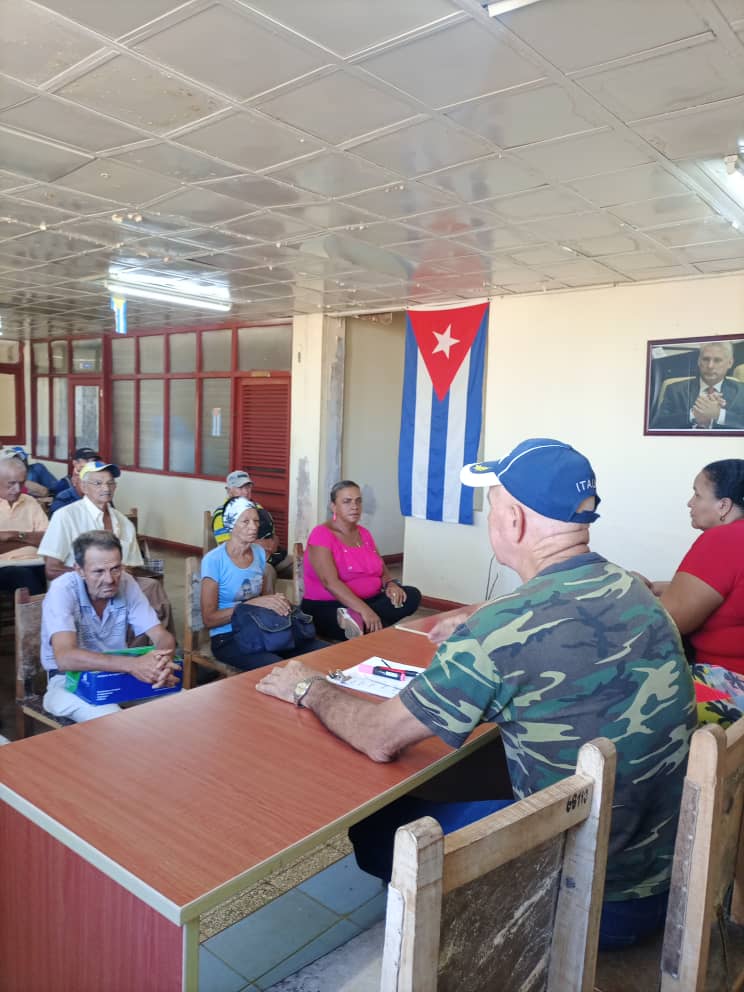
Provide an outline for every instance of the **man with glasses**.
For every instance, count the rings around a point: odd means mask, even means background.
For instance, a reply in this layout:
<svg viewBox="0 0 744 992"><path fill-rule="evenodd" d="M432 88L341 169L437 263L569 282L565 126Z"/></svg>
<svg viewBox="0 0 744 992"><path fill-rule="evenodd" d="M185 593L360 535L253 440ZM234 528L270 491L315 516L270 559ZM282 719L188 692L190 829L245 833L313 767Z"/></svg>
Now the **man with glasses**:
<svg viewBox="0 0 744 992"><path fill-rule="evenodd" d="M121 473L118 466L98 460L85 463L79 473L83 498L57 510L49 522L49 526L39 547L39 554L44 557L46 577L49 582L74 568L73 542L81 534L95 530L109 531L119 539L122 547L122 564L137 577L137 582L163 625L169 630L173 629L172 610L161 582L142 572L144 564L135 528L129 519L112 505L116 485Z"/></svg>

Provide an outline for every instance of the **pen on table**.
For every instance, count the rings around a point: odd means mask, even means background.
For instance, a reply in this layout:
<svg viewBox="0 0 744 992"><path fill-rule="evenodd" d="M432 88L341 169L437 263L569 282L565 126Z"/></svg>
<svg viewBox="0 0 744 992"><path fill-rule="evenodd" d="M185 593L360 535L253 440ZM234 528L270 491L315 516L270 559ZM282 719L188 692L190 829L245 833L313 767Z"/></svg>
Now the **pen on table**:
<svg viewBox="0 0 744 992"><path fill-rule="evenodd" d="M371 674L397 680L402 680L406 678L412 678L420 673L414 670L399 669L391 666L375 666Z"/></svg>

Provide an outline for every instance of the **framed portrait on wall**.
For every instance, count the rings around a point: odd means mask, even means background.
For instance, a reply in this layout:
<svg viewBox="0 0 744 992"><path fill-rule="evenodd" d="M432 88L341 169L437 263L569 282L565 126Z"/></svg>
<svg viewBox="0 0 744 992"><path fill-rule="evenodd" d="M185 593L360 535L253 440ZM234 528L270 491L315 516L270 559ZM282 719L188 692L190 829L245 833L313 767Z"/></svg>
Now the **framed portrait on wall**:
<svg viewBox="0 0 744 992"><path fill-rule="evenodd" d="M644 430L645 435L667 434L703 436L725 432L732 435L744 435L744 332L738 335L648 341Z"/></svg>

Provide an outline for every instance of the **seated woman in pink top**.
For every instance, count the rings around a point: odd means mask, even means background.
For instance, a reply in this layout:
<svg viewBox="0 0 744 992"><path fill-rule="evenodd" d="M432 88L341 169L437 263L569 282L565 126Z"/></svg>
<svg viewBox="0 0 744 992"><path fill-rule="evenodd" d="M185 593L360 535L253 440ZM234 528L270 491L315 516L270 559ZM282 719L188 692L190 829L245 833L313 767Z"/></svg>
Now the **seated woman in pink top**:
<svg viewBox="0 0 744 992"><path fill-rule="evenodd" d="M419 590L410 586L403 586L391 577L370 533L358 523L362 513L362 497L359 485L349 480L342 480L334 485L330 494L332 518L313 529L308 538L304 564L304 596L301 609L312 615L319 636L335 640L357 636L392 625L417 610L421 599Z"/></svg>

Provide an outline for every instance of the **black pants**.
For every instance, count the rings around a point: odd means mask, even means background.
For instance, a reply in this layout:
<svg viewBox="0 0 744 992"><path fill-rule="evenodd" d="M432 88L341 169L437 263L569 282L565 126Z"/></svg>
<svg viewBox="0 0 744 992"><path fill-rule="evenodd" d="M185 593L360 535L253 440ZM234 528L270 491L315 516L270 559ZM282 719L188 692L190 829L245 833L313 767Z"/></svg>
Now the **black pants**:
<svg viewBox="0 0 744 992"><path fill-rule="evenodd" d="M265 666L275 664L284 660L302 655L329 646L318 639L307 641L300 647L296 647L280 653L268 652L256 652L246 653L240 649L236 636L231 632L211 637L211 648L214 655L219 661L245 671L256 669Z"/></svg>
<svg viewBox="0 0 744 992"><path fill-rule="evenodd" d="M406 593L406 601L399 607L395 607L383 591L363 601L380 617L384 627L390 627L416 611L420 605L421 593L417 588L410 586L402 586ZM345 640L345 634L338 624L336 618L336 612L343 604L335 600L317 600L303 599L301 609L312 616L318 635L333 640Z"/></svg>
<svg viewBox="0 0 744 992"><path fill-rule="evenodd" d="M46 592L46 583L44 565L20 565L14 566L7 566L0 568L0 591L13 593L17 589L27 587L31 596Z"/></svg>

